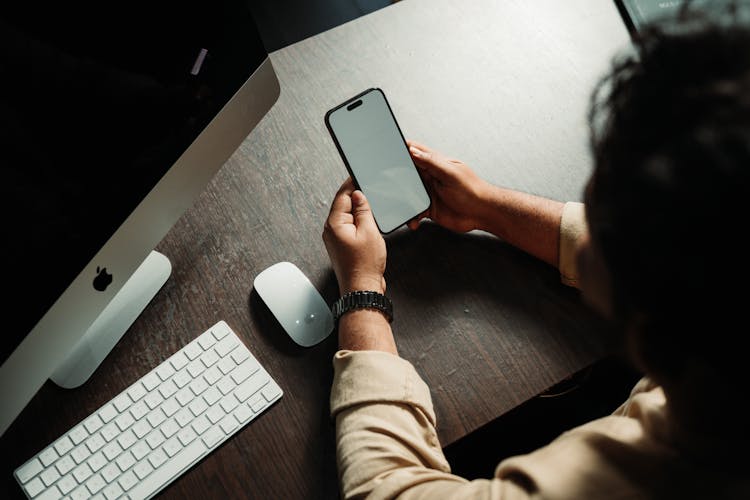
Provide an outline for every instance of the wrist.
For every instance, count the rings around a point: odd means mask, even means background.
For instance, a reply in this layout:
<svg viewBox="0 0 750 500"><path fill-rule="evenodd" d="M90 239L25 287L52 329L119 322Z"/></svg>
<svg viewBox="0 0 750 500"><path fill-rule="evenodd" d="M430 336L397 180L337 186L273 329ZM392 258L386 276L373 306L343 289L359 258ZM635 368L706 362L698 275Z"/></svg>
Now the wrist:
<svg viewBox="0 0 750 500"><path fill-rule="evenodd" d="M382 277L358 277L342 281L339 287L340 294L344 295L351 292L360 291L374 291L383 294L385 293L384 280Z"/></svg>
<svg viewBox="0 0 750 500"><path fill-rule="evenodd" d="M498 195L500 188L491 184L485 182L483 186L478 191L477 197L475 222L477 229L488 232L492 232L493 225L496 217L496 211L495 207L497 203Z"/></svg>

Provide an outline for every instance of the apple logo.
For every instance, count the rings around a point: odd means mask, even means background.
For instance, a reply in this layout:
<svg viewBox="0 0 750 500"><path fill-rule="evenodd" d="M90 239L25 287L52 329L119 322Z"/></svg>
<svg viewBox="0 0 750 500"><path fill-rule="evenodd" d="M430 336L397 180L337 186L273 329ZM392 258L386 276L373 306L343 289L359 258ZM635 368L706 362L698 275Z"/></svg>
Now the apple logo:
<svg viewBox="0 0 750 500"><path fill-rule="evenodd" d="M97 274L93 281L93 287L98 291L105 291L113 279L112 274L106 272L106 268L97 267Z"/></svg>

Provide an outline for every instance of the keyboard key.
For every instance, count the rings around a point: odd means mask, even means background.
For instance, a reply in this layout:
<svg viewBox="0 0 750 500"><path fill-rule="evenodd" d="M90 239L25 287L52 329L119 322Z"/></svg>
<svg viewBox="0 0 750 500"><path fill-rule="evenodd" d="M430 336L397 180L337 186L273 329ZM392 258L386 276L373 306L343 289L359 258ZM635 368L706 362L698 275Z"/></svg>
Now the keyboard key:
<svg viewBox="0 0 750 500"><path fill-rule="evenodd" d="M77 445L84 441L90 435L81 424L71 430L68 435L72 441L74 445Z"/></svg>
<svg viewBox="0 0 750 500"><path fill-rule="evenodd" d="M138 463L133 469L134 472L139 479L142 480L151 473L154 469L148 461L143 461L145 462Z"/></svg>
<svg viewBox="0 0 750 500"><path fill-rule="evenodd" d="M166 399L170 397L177 391L177 387L173 381L169 380L160 385L158 390L161 395Z"/></svg>
<svg viewBox="0 0 750 500"><path fill-rule="evenodd" d="M234 416L240 424L243 424L250 420L253 417L254 413L248 406L244 405L240 405L233 414Z"/></svg>
<svg viewBox="0 0 750 500"><path fill-rule="evenodd" d="M137 422L132 428L133 431L137 438L140 439L147 435L151 431L152 427L147 419L144 419Z"/></svg>
<svg viewBox="0 0 750 500"><path fill-rule="evenodd" d="M104 423L99 416L95 414L88 419L84 422L84 426L90 435L95 432L102 427Z"/></svg>
<svg viewBox="0 0 750 500"><path fill-rule="evenodd" d="M250 353L246 349L242 348L243 349L235 349L231 354L231 358L235 363L239 365L244 361L250 359ZM251 360L254 365L258 366L254 360Z"/></svg>
<svg viewBox="0 0 750 500"><path fill-rule="evenodd" d="M100 474L95 475L86 482L86 485L91 494L93 495L100 491L106 484L106 483Z"/></svg>
<svg viewBox="0 0 750 500"><path fill-rule="evenodd" d="M170 398L163 403L161 407L162 411L164 412L166 416L170 417L180 409L180 405L175 398Z"/></svg>
<svg viewBox="0 0 750 500"><path fill-rule="evenodd" d="M281 391L279 387L275 383L271 383L266 386L262 391L264 398L269 402L274 401L280 394L281 396Z"/></svg>
<svg viewBox="0 0 750 500"><path fill-rule="evenodd" d="M147 444L149 445L151 449L154 449L161 445L166 439L163 435L160 430L156 430L156 431L150 434L146 439Z"/></svg>
<svg viewBox="0 0 750 500"><path fill-rule="evenodd" d="M203 375L204 378L209 385L215 384L223 376L220 370L216 365L205 372Z"/></svg>
<svg viewBox="0 0 750 500"><path fill-rule="evenodd" d="M34 497L43 491L45 487L41 479L37 477L32 480L24 487L29 497Z"/></svg>
<svg viewBox="0 0 750 500"><path fill-rule="evenodd" d="M231 333L231 329L224 322L220 322L210 329L214 337L218 340L220 340L230 333Z"/></svg>
<svg viewBox="0 0 750 500"><path fill-rule="evenodd" d="M39 475L45 485L48 486L52 485L56 481L60 478L59 472L54 468L49 468Z"/></svg>
<svg viewBox="0 0 750 500"><path fill-rule="evenodd" d="M175 369L172 365L167 363L163 363L156 369L156 373L162 381L165 381L171 377L175 373Z"/></svg>
<svg viewBox="0 0 750 500"><path fill-rule="evenodd" d="M147 498L167 484L197 459L204 455L208 451L201 440L195 440L165 463L159 471L159 474L151 474L144 480L137 484L129 494L134 498Z"/></svg>
<svg viewBox="0 0 750 500"><path fill-rule="evenodd" d="M197 437L197 434L189 427L188 427L178 432L177 437L183 446L185 446L191 442L191 441Z"/></svg>
<svg viewBox="0 0 750 500"><path fill-rule="evenodd" d="M192 427L195 432L199 435L203 434L211 425L210 421L208 419L205 415L202 415L193 422Z"/></svg>
<svg viewBox="0 0 750 500"><path fill-rule="evenodd" d="M197 398L190 403L188 407L193 415L193 416L197 417L202 413L208 408L208 404L206 403L205 399L201 398Z"/></svg>
<svg viewBox="0 0 750 500"><path fill-rule="evenodd" d="M28 496L35 499L82 498L104 499L149 497L174 480L187 468L235 433L282 395L281 390L238 337L224 322L219 322L118 394L16 470L14 475Z"/></svg>
<svg viewBox="0 0 750 500"><path fill-rule="evenodd" d="M141 381L146 389L146 390L150 392L154 390L159 385L160 381L157 375L153 371L144 377Z"/></svg>
<svg viewBox="0 0 750 500"><path fill-rule="evenodd" d="M168 457L162 449L158 449L149 456L148 460L154 468L157 468L167 461Z"/></svg>
<svg viewBox="0 0 750 500"><path fill-rule="evenodd" d="M113 403L110 403L103 407L98 413L103 422L106 423L110 422L114 418L119 414Z"/></svg>
<svg viewBox="0 0 750 500"><path fill-rule="evenodd" d="M207 447L212 447L219 443L225 436L221 429L217 426L212 428L207 432L203 435L202 440Z"/></svg>
<svg viewBox="0 0 750 500"><path fill-rule="evenodd" d="M64 436L58 440L54 445L54 447L57 453L62 456L69 452L75 446L68 436Z"/></svg>
<svg viewBox="0 0 750 500"><path fill-rule="evenodd" d="M73 471L73 475L80 484L93 474L91 468L85 463L84 463L78 467Z"/></svg>
<svg viewBox="0 0 750 500"><path fill-rule="evenodd" d="M94 454L87 462L92 471L97 472L109 462L101 451Z"/></svg>
<svg viewBox="0 0 750 500"><path fill-rule="evenodd" d="M204 351L207 350L217 342L217 339L212 335L201 335L201 336L198 340L198 342L201 347Z"/></svg>
<svg viewBox="0 0 750 500"><path fill-rule="evenodd" d="M175 420L180 427L184 427L191 423L194 417L188 408L184 408L175 415Z"/></svg>
<svg viewBox="0 0 750 500"><path fill-rule="evenodd" d="M79 464L89 457L91 453L84 443L82 444L72 450L70 455L74 460L78 464Z"/></svg>
<svg viewBox="0 0 750 500"><path fill-rule="evenodd" d="M132 386L128 390L128 394L132 401L136 402L148 393L145 387L139 382Z"/></svg>
<svg viewBox="0 0 750 500"><path fill-rule="evenodd" d="M178 388L182 388L193 380L193 377L189 374L187 370L184 370L177 373L172 379Z"/></svg>
<svg viewBox="0 0 750 500"><path fill-rule="evenodd" d="M121 431L125 431L129 426L133 424L135 420L130 413L124 413L114 420L116 424Z"/></svg>
<svg viewBox="0 0 750 500"><path fill-rule="evenodd" d="M63 477L58 481L57 485L63 495L67 494L75 488L78 484L72 475L67 475Z"/></svg>
<svg viewBox="0 0 750 500"><path fill-rule="evenodd" d="M170 457L172 457L178 453L183 448L176 437L167 441L162 448L166 454Z"/></svg>
<svg viewBox="0 0 750 500"><path fill-rule="evenodd" d="M146 419L152 427L157 427L167 418L161 410L162 409L158 408L150 413Z"/></svg>
<svg viewBox="0 0 750 500"><path fill-rule="evenodd" d="M126 409L133 403L127 393L117 396L113 402L114 406L118 412L122 413Z"/></svg>
<svg viewBox="0 0 750 500"><path fill-rule="evenodd" d="M217 365L221 372L225 375L231 372L235 368L236 364L231 356L222 359Z"/></svg>
<svg viewBox="0 0 750 500"><path fill-rule="evenodd" d="M181 351L174 355L170 358L170 362L175 370L178 371L185 367L189 361L185 353Z"/></svg>
<svg viewBox="0 0 750 500"><path fill-rule="evenodd" d="M132 454L128 451L125 451L119 455L115 461L121 471L126 472L136 461Z"/></svg>
<svg viewBox="0 0 750 500"><path fill-rule="evenodd" d="M73 459L68 454L56 462L55 466L60 474L64 475L71 471L76 465Z"/></svg>
<svg viewBox="0 0 750 500"><path fill-rule="evenodd" d="M169 438L179 431L180 427L174 419L170 417L160 428L161 432L163 433L166 438Z"/></svg>
<svg viewBox="0 0 750 500"><path fill-rule="evenodd" d="M131 452L136 460L140 461L150 453L151 449L146 441L140 441L131 448Z"/></svg>
<svg viewBox="0 0 750 500"><path fill-rule="evenodd" d="M16 471L16 474L21 483L23 484L27 482L33 477L43 470L43 466L38 458L34 458L26 463Z"/></svg>
<svg viewBox="0 0 750 500"><path fill-rule="evenodd" d="M152 410L158 406L164 399L158 391L153 392L148 394L144 400L148 407Z"/></svg>
<svg viewBox="0 0 750 500"><path fill-rule="evenodd" d="M126 492L138 483L138 479L132 471L128 471L120 477L118 481L119 486ZM136 495L134 498L138 498Z"/></svg>
<svg viewBox="0 0 750 500"><path fill-rule="evenodd" d="M49 447L42 451L39 455L39 459L44 467L47 467L55 461L59 456L53 447Z"/></svg>
<svg viewBox="0 0 750 500"><path fill-rule="evenodd" d="M192 342L185 347L183 352L187 357L191 361L195 359L203 353L203 350L197 342Z"/></svg>
<svg viewBox="0 0 750 500"><path fill-rule="evenodd" d="M106 458L110 461L114 460L122 451L122 449L116 440L104 447L102 451Z"/></svg>
<svg viewBox="0 0 750 500"><path fill-rule="evenodd" d="M100 434L96 434L90 438L86 441L86 445L90 452L94 453L107 443Z"/></svg>
<svg viewBox="0 0 750 500"><path fill-rule="evenodd" d="M200 378L192 382L189 387L193 394L197 396L199 395L209 388L207 383L204 378Z"/></svg>
<svg viewBox="0 0 750 500"><path fill-rule="evenodd" d="M239 342L234 337L230 336L220 341L215 348L216 353L223 358L227 356L233 349L239 345Z"/></svg>
<svg viewBox="0 0 750 500"><path fill-rule="evenodd" d="M123 433L118 437L117 441L124 451L131 446L136 442L138 438L135 435L131 428L127 430L127 431Z"/></svg>
<svg viewBox="0 0 750 500"><path fill-rule="evenodd" d="M84 484L75 489L70 496L71 500L82 500L87 499L91 496Z"/></svg>
<svg viewBox="0 0 750 500"><path fill-rule="evenodd" d="M122 495L123 491L119 484L115 483L106 487L103 491L103 493L108 500L113 500L117 498Z"/></svg>

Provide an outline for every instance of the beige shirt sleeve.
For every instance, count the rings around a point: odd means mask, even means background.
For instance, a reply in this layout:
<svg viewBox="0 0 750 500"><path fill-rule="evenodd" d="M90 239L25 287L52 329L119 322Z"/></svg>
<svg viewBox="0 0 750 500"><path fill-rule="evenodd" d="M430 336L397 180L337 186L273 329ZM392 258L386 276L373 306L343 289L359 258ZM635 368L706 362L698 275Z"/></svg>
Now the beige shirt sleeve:
<svg viewBox="0 0 750 500"><path fill-rule="evenodd" d="M579 276L578 272L576 259L577 249L581 240L588 232L588 228L585 216L585 207L583 203L577 202L567 202L564 206L560 226L559 251L558 266L562 282L568 286L578 287L578 280Z"/></svg>
<svg viewBox="0 0 750 500"><path fill-rule="evenodd" d="M391 354L374 351L339 351L334 358L334 381L331 394L331 414L335 418L337 462L342 498L400 499L445 499L482 498L486 499L609 498L614 494L619 498L718 498L718 484L728 478L707 473L704 464L695 465L682 461L670 437L665 395L660 387L645 379L636 385L627 401L609 416L595 420L566 432L547 445L531 453L508 458L498 465L493 478L470 481L452 474L437 438L436 421L429 390L410 362Z"/></svg>
<svg viewBox="0 0 750 500"><path fill-rule="evenodd" d="M436 422L429 390L410 362L389 353L374 351L339 351L334 358L334 381L331 394L331 411L336 423L336 439L337 461L342 498L404 499L419 498L441 499L482 498L527 498L526 492L511 481L497 479L469 481L451 473L437 437Z"/></svg>

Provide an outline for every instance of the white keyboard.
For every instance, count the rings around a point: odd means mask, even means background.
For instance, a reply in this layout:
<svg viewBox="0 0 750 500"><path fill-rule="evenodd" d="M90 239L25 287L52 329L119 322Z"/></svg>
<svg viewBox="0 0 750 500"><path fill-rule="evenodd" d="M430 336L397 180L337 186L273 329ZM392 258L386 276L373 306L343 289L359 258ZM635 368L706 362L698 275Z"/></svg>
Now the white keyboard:
<svg viewBox="0 0 750 500"><path fill-rule="evenodd" d="M114 499L119 498L142 499L150 498L251 421L282 396L283 392L239 338L224 321L220 321L90 415L16 470L14 476L28 497L33 499L82 498Z"/></svg>

